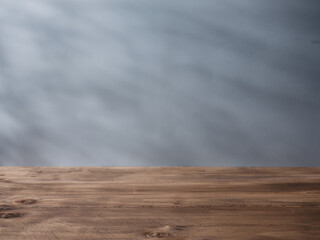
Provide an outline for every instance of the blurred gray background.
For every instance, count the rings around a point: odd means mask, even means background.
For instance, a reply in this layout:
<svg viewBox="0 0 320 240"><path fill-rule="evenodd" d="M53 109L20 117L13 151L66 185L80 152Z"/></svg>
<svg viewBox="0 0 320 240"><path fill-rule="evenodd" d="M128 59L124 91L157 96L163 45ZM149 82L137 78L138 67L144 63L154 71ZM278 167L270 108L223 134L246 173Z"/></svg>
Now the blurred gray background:
<svg viewBox="0 0 320 240"><path fill-rule="evenodd" d="M316 0L100 0L0 0L0 165L69 166L320 166L320 1Z"/></svg>

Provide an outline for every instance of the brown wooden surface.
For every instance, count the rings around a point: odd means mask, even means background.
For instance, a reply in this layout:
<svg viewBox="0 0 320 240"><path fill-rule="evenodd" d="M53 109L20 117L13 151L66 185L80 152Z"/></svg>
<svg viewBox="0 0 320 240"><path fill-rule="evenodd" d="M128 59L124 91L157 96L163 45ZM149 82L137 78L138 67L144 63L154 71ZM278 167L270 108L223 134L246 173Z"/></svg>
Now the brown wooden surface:
<svg viewBox="0 0 320 240"><path fill-rule="evenodd" d="M0 167L0 240L7 240L43 240L72 239L76 240L115 239L195 239L204 240L235 239L270 240L280 239L293 240L304 240L320 239L320 168L148 168L44 168Z"/></svg>

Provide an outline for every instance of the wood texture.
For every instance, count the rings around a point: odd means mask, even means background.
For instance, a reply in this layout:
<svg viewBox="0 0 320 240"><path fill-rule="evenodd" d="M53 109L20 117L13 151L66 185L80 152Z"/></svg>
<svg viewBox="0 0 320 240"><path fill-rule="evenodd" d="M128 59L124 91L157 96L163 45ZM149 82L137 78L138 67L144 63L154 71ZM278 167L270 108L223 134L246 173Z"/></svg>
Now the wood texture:
<svg viewBox="0 0 320 240"><path fill-rule="evenodd" d="M268 240L283 239L297 240L306 239L311 240L320 238L320 168L201 168L197 167L153 168L49 168L27 167L0 167L0 240L53 240L62 239L66 240L141 239L196 239L203 240L236 239Z"/></svg>

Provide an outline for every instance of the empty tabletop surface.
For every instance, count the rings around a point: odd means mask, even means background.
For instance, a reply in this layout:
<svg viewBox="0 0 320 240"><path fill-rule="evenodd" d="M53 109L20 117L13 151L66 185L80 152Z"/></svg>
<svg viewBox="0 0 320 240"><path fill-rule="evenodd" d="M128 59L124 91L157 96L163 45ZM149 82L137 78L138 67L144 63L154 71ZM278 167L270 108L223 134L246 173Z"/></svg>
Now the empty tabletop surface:
<svg viewBox="0 0 320 240"><path fill-rule="evenodd" d="M203 167L94 167L61 168L45 167L0 167L0 239L7 240L60 240L149 239L190 239L209 240L232 239L269 240L283 239L284 240L319 239L320 233L320 168L225 168Z"/></svg>

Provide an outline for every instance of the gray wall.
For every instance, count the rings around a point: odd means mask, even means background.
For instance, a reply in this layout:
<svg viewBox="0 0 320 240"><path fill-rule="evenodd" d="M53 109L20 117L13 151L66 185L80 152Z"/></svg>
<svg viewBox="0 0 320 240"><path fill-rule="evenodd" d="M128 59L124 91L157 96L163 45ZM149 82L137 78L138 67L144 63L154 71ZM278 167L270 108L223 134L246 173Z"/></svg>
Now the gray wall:
<svg viewBox="0 0 320 240"><path fill-rule="evenodd" d="M314 0L97 0L0 0L0 165L91 166L175 166L320 166L320 115L320 1Z"/></svg>

